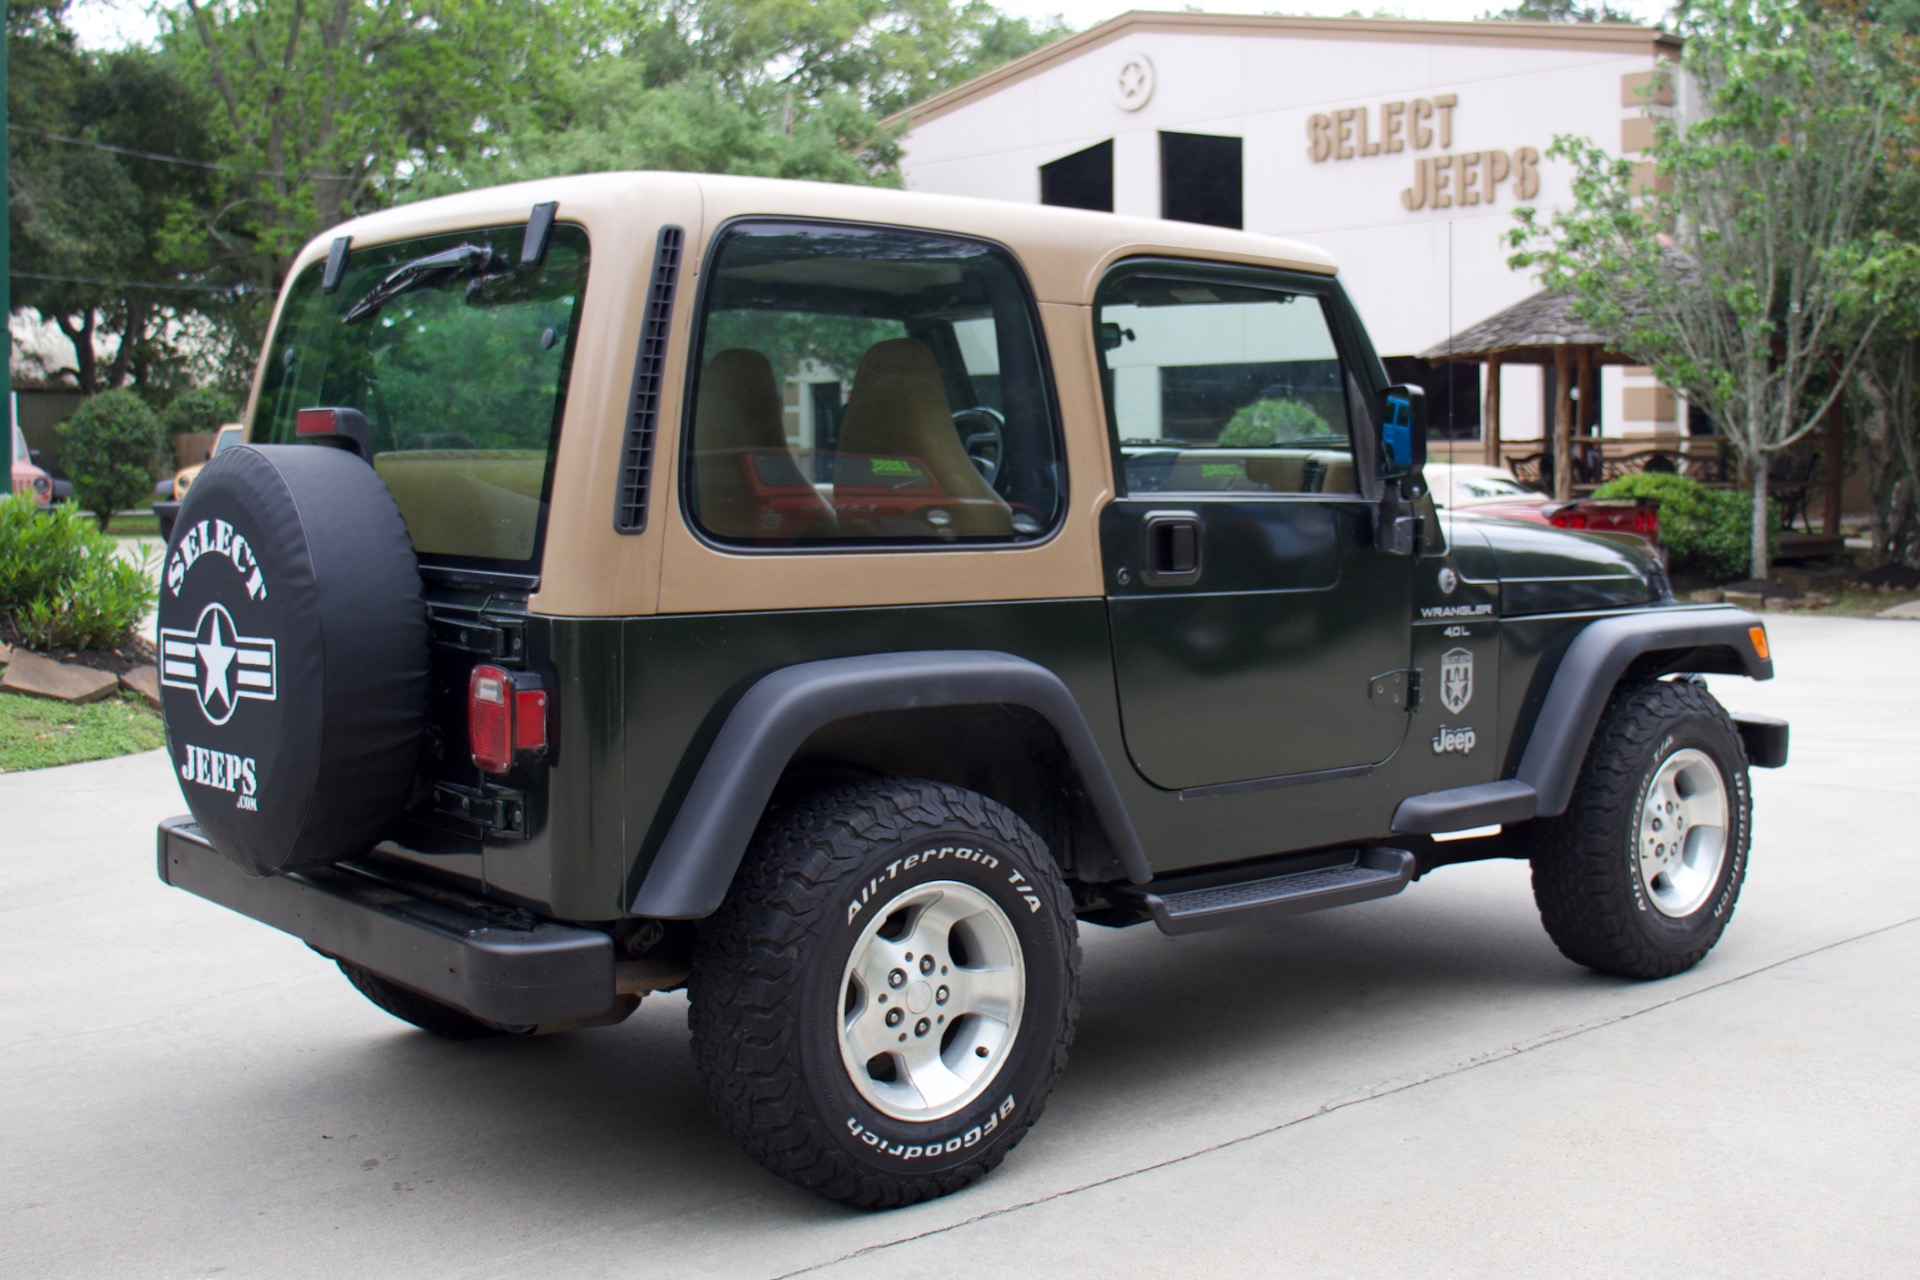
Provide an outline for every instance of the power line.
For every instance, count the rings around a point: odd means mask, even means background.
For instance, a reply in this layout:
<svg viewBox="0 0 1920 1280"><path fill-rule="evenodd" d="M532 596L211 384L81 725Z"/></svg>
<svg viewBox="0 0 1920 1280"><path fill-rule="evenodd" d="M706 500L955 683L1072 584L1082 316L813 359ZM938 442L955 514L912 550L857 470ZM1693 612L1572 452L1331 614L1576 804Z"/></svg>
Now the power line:
<svg viewBox="0 0 1920 1280"><path fill-rule="evenodd" d="M39 130L9 122L7 130L42 139L143 159L207 169L258 176L301 178L315 180L352 181L352 174L307 173L275 169L259 169L151 152Z"/></svg>
<svg viewBox="0 0 1920 1280"><path fill-rule="evenodd" d="M222 286L185 284L173 282L148 282L46 274L15 270L10 270L11 278L60 283L86 284L99 286L176 291L237 294L245 291L245 286L240 284Z"/></svg>

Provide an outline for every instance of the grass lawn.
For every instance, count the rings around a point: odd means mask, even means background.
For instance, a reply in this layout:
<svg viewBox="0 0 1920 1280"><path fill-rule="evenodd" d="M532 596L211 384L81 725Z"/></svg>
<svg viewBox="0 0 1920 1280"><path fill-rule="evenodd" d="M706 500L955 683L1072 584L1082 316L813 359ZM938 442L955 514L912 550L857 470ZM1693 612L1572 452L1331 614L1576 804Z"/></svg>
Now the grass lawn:
<svg viewBox="0 0 1920 1280"><path fill-rule="evenodd" d="M121 694L96 703L78 706L56 701L13 694L0 694L0 773L10 773L153 750L165 745L161 717L134 695Z"/></svg>
<svg viewBox="0 0 1920 1280"><path fill-rule="evenodd" d="M159 531L158 518L150 513L118 515L111 520L108 532L112 536L125 538L138 537L158 537Z"/></svg>

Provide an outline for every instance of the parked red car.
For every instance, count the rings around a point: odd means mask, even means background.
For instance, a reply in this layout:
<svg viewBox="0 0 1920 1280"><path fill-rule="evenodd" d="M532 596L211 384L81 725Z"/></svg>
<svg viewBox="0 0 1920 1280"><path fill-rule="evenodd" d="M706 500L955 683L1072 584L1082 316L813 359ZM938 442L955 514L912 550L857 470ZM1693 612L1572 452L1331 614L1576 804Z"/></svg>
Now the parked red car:
<svg viewBox="0 0 1920 1280"><path fill-rule="evenodd" d="M1529 487L1501 468L1481 464L1429 463L1424 472L1436 505L1444 509L1530 522L1583 531L1631 533L1659 546L1658 503L1650 499L1580 499L1563 503Z"/></svg>
<svg viewBox="0 0 1920 1280"><path fill-rule="evenodd" d="M31 453L21 429L16 424L11 426L11 488L14 493L32 493L37 504L44 506L52 501L52 484L48 473L33 463Z"/></svg>

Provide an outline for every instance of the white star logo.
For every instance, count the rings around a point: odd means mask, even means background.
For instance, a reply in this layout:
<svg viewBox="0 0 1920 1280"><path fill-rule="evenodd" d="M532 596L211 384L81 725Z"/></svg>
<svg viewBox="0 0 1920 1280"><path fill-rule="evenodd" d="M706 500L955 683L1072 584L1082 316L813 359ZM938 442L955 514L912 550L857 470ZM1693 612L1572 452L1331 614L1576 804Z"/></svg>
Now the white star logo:
<svg viewBox="0 0 1920 1280"><path fill-rule="evenodd" d="M225 643L221 637L220 620L224 613L209 610L207 616L210 639L195 644L203 669L204 686L201 694L203 705L210 702L217 688L222 703L230 707L233 701L229 683L229 672L239 650Z"/></svg>
<svg viewBox="0 0 1920 1280"><path fill-rule="evenodd" d="M278 688L277 644L272 638L241 636L231 614L219 603L204 607L193 629L159 628L160 684L192 692L209 723L226 724L242 700L276 701Z"/></svg>

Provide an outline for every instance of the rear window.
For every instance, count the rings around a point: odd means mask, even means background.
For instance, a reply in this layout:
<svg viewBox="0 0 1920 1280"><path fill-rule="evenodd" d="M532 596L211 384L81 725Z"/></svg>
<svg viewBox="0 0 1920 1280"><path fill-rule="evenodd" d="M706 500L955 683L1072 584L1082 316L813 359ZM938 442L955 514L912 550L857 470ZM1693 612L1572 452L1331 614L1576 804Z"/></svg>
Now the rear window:
<svg viewBox="0 0 1920 1280"><path fill-rule="evenodd" d="M365 415L374 445L373 465L392 491L421 557L449 566L525 573L538 564L550 498L552 471L588 266L587 234L577 226L556 224L542 262L520 264L524 223L365 248L354 246L337 290L322 290L323 264L314 263L295 281L269 349L253 440L265 443L293 443L296 413L303 408L352 408Z"/></svg>

